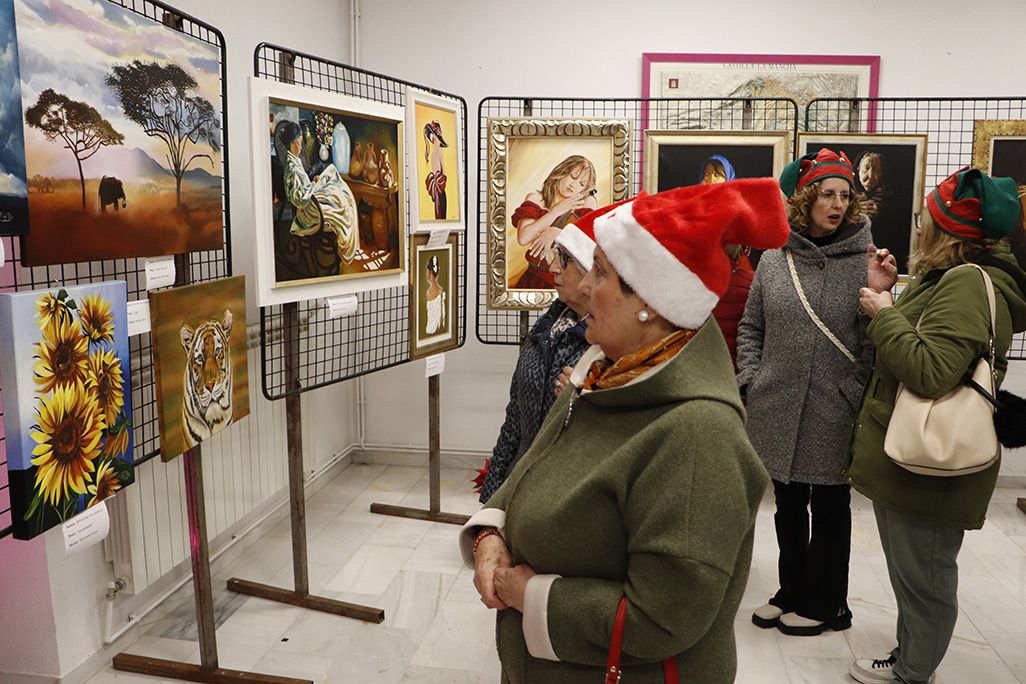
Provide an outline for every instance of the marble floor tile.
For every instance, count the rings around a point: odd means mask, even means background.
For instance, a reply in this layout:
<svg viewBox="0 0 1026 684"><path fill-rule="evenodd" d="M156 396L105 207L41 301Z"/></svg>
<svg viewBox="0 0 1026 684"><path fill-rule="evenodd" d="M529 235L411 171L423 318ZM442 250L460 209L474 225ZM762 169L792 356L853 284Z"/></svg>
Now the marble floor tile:
<svg viewBox="0 0 1026 684"><path fill-rule="evenodd" d="M412 549L388 546L380 546L364 545L359 548L342 569L325 587L330 591L370 594L383 594L413 553Z"/></svg>
<svg viewBox="0 0 1026 684"><path fill-rule="evenodd" d="M422 572L437 572L456 575L464 566L456 541L458 528L437 522L435 527L428 532L403 566L403 570Z"/></svg>
<svg viewBox="0 0 1026 684"><path fill-rule="evenodd" d="M364 657L366 658L344 657L336 659L328 673L327 682L331 684L354 684L358 682L362 684L400 684L409 664L407 660L387 658Z"/></svg>
<svg viewBox="0 0 1026 684"><path fill-rule="evenodd" d="M985 636L990 645L1019 682L1026 682L1026 641L1021 633L995 632L988 632Z"/></svg>
<svg viewBox="0 0 1026 684"><path fill-rule="evenodd" d="M343 565L348 562L357 551L377 529L379 521L358 522L342 519L340 515L326 525L324 529L315 536L309 539L308 546L308 560L321 563Z"/></svg>
<svg viewBox="0 0 1026 684"><path fill-rule="evenodd" d="M457 670L416 666L410 666L405 673L399 684L477 684L480 673Z"/></svg>
<svg viewBox="0 0 1026 684"><path fill-rule="evenodd" d="M428 521L413 520L386 516L367 540L367 544L387 546L397 546L409 548L416 548L434 524Z"/></svg>
<svg viewBox="0 0 1026 684"><path fill-rule="evenodd" d="M494 613L482 606L458 602L443 602L432 623L411 660L411 665L464 670L479 674L489 654L494 652Z"/></svg>
<svg viewBox="0 0 1026 684"><path fill-rule="evenodd" d="M310 560L308 555L308 560L306 568L309 591L313 594L318 594L324 590L328 582L338 574L344 563L331 563L314 560ZM295 585L295 570L292 564L287 564L269 581L272 586L293 590Z"/></svg>
<svg viewBox="0 0 1026 684"><path fill-rule="evenodd" d="M347 646L356 634L361 624L359 620L316 611L303 611L303 613L290 624L270 648L268 654L301 660L311 657L328 657Z"/></svg>
<svg viewBox="0 0 1026 684"><path fill-rule="evenodd" d="M827 684L833 682L848 684L852 681L848 673L851 661L851 657L841 658L803 656L785 656L784 659L788 677L787 681L793 684Z"/></svg>
<svg viewBox="0 0 1026 684"><path fill-rule="evenodd" d="M334 666L334 661L324 655L317 657L308 654L301 658L270 651L253 667L254 671L262 674L282 676L311 680L315 684L322 684L328 681L329 674Z"/></svg>

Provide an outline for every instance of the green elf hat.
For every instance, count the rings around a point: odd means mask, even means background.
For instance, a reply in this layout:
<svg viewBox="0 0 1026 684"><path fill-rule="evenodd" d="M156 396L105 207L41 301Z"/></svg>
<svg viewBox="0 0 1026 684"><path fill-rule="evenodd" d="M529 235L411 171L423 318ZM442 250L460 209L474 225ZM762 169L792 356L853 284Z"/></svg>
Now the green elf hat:
<svg viewBox="0 0 1026 684"><path fill-rule="evenodd" d="M1017 223L1021 210L1015 181L1010 178L992 178L978 168L965 167L942 181L927 197L927 208L937 227L950 235L965 240L999 239L1010 233Z"/></svg>
<svg viewBox="0 0 1026 684"><path fill-rule="evenodd" d="M784 168L779 181L783 193L790 199L794 194L810 184L829 178L840 178L848 182L854 192L855 187L853 166L844 152L836 153L827 148L822 148L817 152L808 154L791 162Z"/></svg>

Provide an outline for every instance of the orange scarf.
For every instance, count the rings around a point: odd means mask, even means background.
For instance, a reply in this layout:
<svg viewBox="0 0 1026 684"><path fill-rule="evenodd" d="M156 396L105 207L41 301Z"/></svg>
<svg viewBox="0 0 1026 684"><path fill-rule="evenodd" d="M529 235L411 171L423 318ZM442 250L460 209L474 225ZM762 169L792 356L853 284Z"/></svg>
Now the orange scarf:
<svg viewBox="0 0 1026 684"><path fill-rule="evenodd" d="M617 388L627 384L644 373L676 355L696 334L697 330L678 330L635 353L624 356L614 362L604 358L593 363L589 369L584 385L585 389L591 390Z"/></svg>

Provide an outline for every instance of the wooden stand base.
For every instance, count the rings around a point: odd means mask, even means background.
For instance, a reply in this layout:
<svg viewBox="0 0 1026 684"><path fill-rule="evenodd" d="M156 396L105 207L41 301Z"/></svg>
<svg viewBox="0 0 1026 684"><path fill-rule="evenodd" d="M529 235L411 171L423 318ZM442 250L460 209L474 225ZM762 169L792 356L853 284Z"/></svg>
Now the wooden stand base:
<svg viewBox="0 0 1026 684"><path fill-rule="evenodd" d="M1018 498L1017 501L1017 505L1020 510L1024 513L1026 513L1026 498Z"/></svg>
<svg viewBox="0 0 1026 684"><path fill-rule="evenodd" d="M230 578L227 582L228 590L235 592L282 603L379 624L384 621L384 613L382 609L344 602L318 596L298 593L298 592L237 578Z"/></svg>
<svg viewBox="0 0 1026 684"><path fill-rule="evenodd" d="M113 657L113 666L115 670L130 672L146 675L210 684L313 684L312 680L239 671L221 668L209 668L201 665L122 653Z"/></svg>
<svg viewBox="0 0 1026 684"><path fill-rule="evenodd" d="M374 503L369 507L372 513L436 522L458 525L463 525L469 520L469 516L465 515L441 512L433 513L427 510L386 504Z"/></svg>

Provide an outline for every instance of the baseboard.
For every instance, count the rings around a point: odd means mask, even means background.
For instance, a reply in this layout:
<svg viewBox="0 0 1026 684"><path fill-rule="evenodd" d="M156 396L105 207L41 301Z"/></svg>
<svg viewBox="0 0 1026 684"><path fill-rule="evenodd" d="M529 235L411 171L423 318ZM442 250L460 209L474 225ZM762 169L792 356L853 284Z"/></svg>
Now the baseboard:
<svg viewBox="0 0 1026 684"><path fill-rule="evenodd" d="M354 463L419 467L426 467L428 463L427 448L414 447L369 446L355 449L352 454ZM448 468L457 468L478 469L482 467L486 456L480 452L464 450L451 450L441 449L440 458L441 467Z"/></svg>

